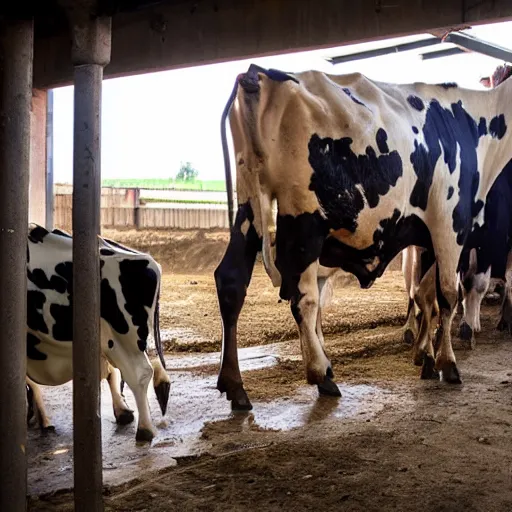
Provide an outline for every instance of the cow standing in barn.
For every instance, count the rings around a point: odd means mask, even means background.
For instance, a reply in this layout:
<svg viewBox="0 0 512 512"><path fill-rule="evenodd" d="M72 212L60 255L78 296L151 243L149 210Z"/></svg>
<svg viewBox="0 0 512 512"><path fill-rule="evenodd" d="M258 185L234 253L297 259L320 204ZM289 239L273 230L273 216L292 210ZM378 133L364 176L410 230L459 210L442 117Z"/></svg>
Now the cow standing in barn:
<svg viewBox="0 0 512 512"><path fill-rule="evenodd" d="M320 265L349 271L357 277L362 287L369 287L401 250L413 244L431 251L438 264L436 287L441 326L440 342L436 357L431 343L423 352L424 375L438 370L448 383L461 383L449 334L457 298L457 267L461 250L475 222L481 222L487 192L512 155L507 122L512 111L509 100L512 84L505 83L489 92L462 90L454 84L431 85L421 84L395 85L373 81L358 73L336 76L313 71L292 74L251 66L247 72L238 77L222 119L229 114L236 158L238 207L227 250L215 273L223 330L222 362L217 387L226 394L235 409L252 408L239 371L236 342L237 322L258 250L262 250L265 268L283 299L290 300L292 313L297 323L308 383L317 385L321 393L339 395L330 363L316 329L319 304L318 270ZM271 205L274 199L278 202L275 261L270 248L270 233L273 222ZM230 162L224 133L225 162ZM227 198L232 212L232 196Z"/></svg>
<svg viewBox="0 0 512 512"><path fill-rule="evenodd" d="M459 262L459 276L460 280L459 295L462 317L460 324L459 335L462 340L471 342L471 347L475 344L474 333L480 331L480 310L482 301L489 289L492 279L500 284L507 281L498 329L512 329L512 316L511 277L512 261L510 253L512 246L512 159L499 175L488 193L484 210L484 221L482 225L477 224L465 243ZM426 297L435 297L435 286L428 277L420 282L433 260L432 255L417 247L410 247L404 251L403 270L406 286L409 296L408 310L403 339L410 344L420 330L421 334L415 344L415 352L428 342L424 338L431 335L432 307ZM481 83L487 87L496 87L512 74L512 66L499 66L491 77L482 79Z"/></svg>
<svg viewBox="0 0 512 512"><path fill-rule="evenodd" d="M133 392L139 414L136 440L150 441L154 436L147 395L148 385L153 377L154 388L163 414L166 410L170 388L170 380L165 368L160 338L158 305L161 277L161 268L151 256L125 247L110 240L98 237L101 281L100 293L101 317L102 378L108 379L113 399L114 414L118 423L133 422L133 412L129 409L120 392L120 380L115 368L119 369L123 378ZM59 230L50 232L39 226L33 226L29 232L27 251L27 275L28 279L27 306L27 383L35 403L29 403L33 410L38 410L42 428L49 426L39 392L32 383L52 386L64 384L72 379L72 319L73 315L72 240L70 235ZM160 359L150 363L147 353L149 335L153 330L155 343Z"/></svg>

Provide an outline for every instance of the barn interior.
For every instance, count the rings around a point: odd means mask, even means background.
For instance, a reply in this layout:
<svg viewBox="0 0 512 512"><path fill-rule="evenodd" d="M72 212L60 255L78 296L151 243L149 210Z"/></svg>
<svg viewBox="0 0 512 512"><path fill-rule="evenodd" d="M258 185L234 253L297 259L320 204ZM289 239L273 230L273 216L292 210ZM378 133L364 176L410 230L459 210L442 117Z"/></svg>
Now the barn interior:
<svg viewBox="0 0 512 512"><path fill-rule="evenodd" d="M288 0L126 0L6 1L0 8L1 43L0 164L0 325L0 421L5 434L0 445L0 510L69 510L115 510L218 509L224 501L230 509L273 509L293 504L308 509L321 505L351 508L416 510L422 495L433 510L506 510L510 502L510 456L505 447L510 445L512 414L509 405L510 357L506 334L484 336L479 355L464 352L458 359L472 381L456 392L437 383L425 386L405 367L406 355L396 347L394 330L404 316L399 276L390 272L381 285L364 298L349 279L332 312L333 325L337 309L347 311L346 301L391 308L388 316L375 326L370 318L352 317L332 331L335 337L359 324L348 354L339 349L339 367L352 368L354 353L379 351L381 368L342 373L347 382L339 409L324 400L312 401L313 390L303 386L297 361L300 357L288 324L270 335L264 349L247 344L242 350L243 370L254 371L253 386L260 405L252 415L231 415L228 402L213 393L219 345L209 349L210 354L189 354L168 358L175 384L171 419L162 419L160 436L151 447L135 447L132 432L119 432L109 415L111 405L102 398L99 416L99 295L96 238L99 233L101 87L104 79L318 48L326 48L414 34L428 34L418 45L440 45L440 52L476 51L510 62L511 51L464 34L470 26L512 19L512 4L506 0L463 1L455 0L334 1ZM66 401L69 407L55 417L67 426L55 437L41 440L38 432L27 433L25 406L26 310L26 247L28 219L51 227L52 183L48 167L48 104L52 87L75 85L75 112L73 217L75 302L74 353L75 384L48 396L51 409ZM219 329L212 290L207 287L212 269L169 277L168 287L176 286L189 298L181 311L196 306L218 339ZM288 314L259 274L253 297L282 315ZM263 394L261 381L281 390L270 400ZM247 336L257 337L262 325L248 323ZM360 54L333 58L333 62L366 57ZM221 235L204 243L226 244ZM207 300L213 308L203 310L197 303ZM170 292L169 307L180 298ZM182 331L169 334L171 340L184 335ZM388 303L378 302L383 289ZM489 313L489 330L496 319Z"/></svg>

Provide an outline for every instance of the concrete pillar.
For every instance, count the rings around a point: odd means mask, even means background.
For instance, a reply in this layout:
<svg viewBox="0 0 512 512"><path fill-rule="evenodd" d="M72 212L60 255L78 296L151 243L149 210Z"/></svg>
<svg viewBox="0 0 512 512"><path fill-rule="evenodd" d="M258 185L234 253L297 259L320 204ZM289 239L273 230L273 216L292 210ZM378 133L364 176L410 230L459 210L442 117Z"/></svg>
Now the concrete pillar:
<svg viewBox="0 0 512 512"><path fill-rule="evenodd" d="M32 94L31 125L30 175L29 192L29 221L45 227L46 219L46 138L47 116L47 93L45 90L33 89Z"/></svg>
<svg viewBox="0 0 512 512"><path fill-rule="evenodd" d="M33 35L33 23L29 21L10 22L3 20L0 24L0 336L0 423L3 434L0 444L0 511L26 511L26 390L25 386L26 364L26 306L28 211L29 170L30 156L30 112L32 91Z"/></svg>
<svg viewBox="0 0 512 512"><path fill-rule="evenodd" d="M101 162L100 141L101 99L103 68L110 61L111 37L111 18L95 17L84 11L79 13L71 11L73 45L72 56L74 67L74 95L73 216L73 282L74 296L73 319L73 415L74 437L74 477L75 511L80 512L103 511L100 397L100 280L98 237L100 233Z"/></svg>

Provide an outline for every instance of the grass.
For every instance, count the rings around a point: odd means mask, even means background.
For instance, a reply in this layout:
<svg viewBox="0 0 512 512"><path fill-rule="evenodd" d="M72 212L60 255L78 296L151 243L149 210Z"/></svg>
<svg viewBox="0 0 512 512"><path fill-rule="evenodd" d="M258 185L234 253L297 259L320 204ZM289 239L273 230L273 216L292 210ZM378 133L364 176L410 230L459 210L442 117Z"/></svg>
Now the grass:
<svg viewBox="0 0 512 512"><path fill-rule="evenodd" d="M106 187L123 188L158 189L176 190L197 191L226 191L226 185L224 180L206 180L180 181L172 179L163 179L155 178L153 179L102 179L102 186Z"/></svg>
<svg viewBox="0 0 512 512"><path fill-rule="evenodd" d="M216 204L227 205L226 201L203 200L199 199L197 200L185 199L172 199L164 198L166 199L153 198L149 198L141 197L141 199L147 203L171 203L194 204Z"/></svg>

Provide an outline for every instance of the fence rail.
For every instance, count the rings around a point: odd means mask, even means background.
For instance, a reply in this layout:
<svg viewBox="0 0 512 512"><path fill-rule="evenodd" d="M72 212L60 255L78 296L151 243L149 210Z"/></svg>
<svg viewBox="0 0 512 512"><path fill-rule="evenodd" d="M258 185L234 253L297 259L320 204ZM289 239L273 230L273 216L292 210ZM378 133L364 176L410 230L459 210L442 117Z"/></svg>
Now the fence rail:
<svg viewBox="0 0 512 512"><path fill-rule="evenodd" d="M200 208L189 209L181 208L149 208L141 207L137 209L125 207L103 207L101 211L101 227L116 228L167 228L190 229L199 228L203 229L216 228L229 228L227 210ZM68 207L63 207L56 205L54 213L54 227L68 231L72 231L72 210Z"/></svg>

